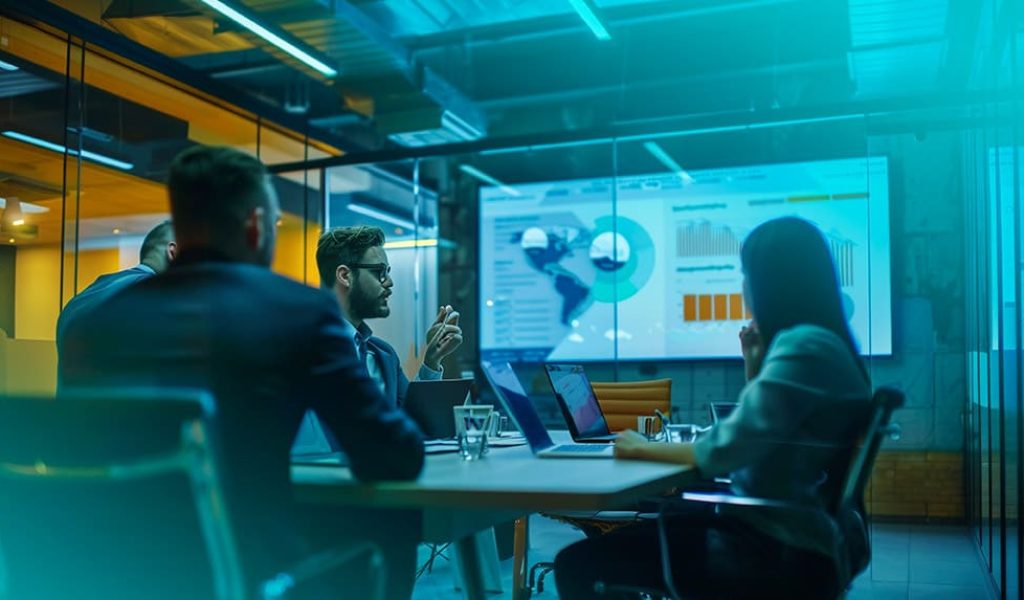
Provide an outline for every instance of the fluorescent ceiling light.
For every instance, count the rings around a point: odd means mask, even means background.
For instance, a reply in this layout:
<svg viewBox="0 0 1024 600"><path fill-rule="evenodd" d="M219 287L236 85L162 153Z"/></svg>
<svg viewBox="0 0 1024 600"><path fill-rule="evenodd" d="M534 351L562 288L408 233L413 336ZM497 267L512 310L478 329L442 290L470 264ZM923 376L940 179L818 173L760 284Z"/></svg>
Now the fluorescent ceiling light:
<svg viewBox="0 0 1024 600"><path fill-rule="evenodd" d="M521 196L520 192L508 186L499 180L480 170L470 165L462 164L459 168L461 171L487 184L497 187L507 194L514 196Z"/></svg>
<svg viewBox="0 0 1024 600"><path fill-rule="evenodd" d="M650 141L643 144L644 148L655 158L665 166L670 171L676 174L686 186L695 182L694 178L690 175L663 150L657 142Z"/></svg>
<svg viewBox="0 0 1024 600"><path fill-rule="evenodd" d="M429 239L409 240L403 240L390 242L386 242L382 247L386 249L407 249L427 247L436 247L440 244L437 238L430 238Z"/></svg>
<svg viewBox="0 0 1024 600"><path fill-rule="evenodd" d="M0 70L9 71L16 71L20 68L10 63L5 62L0 59Z"/></svg>
<svg viewBox="0 0 1024 600"><path fill-rule="evenodd" d="M60 153L67 153L73 155L78 155L79 151L72 149L65 149L64 146L14 131L3 131L2 135L6 137ZM89 151L83 150L80 157L102 164L127 171L134 168L133 164Z"/></svg>
<svg viewBox="0 0 1024 600"><path fill-rule="evenodd" d="M570 4L584 22L592 31L598 40L605 41L612 39L609 33L599 18L588 0L569 0Z"/></svg>
<svg viewBox="0 0 1024 600"><path fill-rule="evenodd" d="M205 4L287 54L325 76L331 78L338 76L338 71L299 47L261 25L255 20L235 8L220 0L200 0Z"/></svg>
<svg viewBox="0 0 1024 600"><path fill-rule="evenodd" d="M28 214L36 214L49 212L50 209L47 207L11 198L12 202L18 202L23 213ZM7 201L4 197L0 197L0 209L6 209Z"/></svg>
<svg viewBox="0 0 1024 600"><path fill-rule="evenodd" d="M24 215L21 209L21 205L20 201L12 197L10 201L6 202L3 216L3 220L13 226L21 226L25 224L25 220Z"/></svg>
<svg viewBox="0 0 1024 600"><path fill-rule="evenodd" d="M411 221L387 212L382 211L362 204L350 203L347 207L349 210L378 220L386 222L408 229L415 229L415 224Z"/></svg>

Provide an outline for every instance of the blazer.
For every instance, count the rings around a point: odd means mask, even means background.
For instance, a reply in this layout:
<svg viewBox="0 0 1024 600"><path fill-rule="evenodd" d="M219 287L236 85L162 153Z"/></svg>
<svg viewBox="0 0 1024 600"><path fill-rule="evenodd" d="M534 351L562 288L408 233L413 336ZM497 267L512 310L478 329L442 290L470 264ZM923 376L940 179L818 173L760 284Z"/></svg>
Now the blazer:
<svg viewBox="0 0 1024 600"><path fill-rule="evenodd" d="M400 411L388 405L356 354L352 327L342 320L336 301L325 293L282 277L262 267L226 261L213 254L182 253L168 271L131 286L67 325L58 376L60 386L170 386L206 388L214 394L217 414L215 421L227 496L244 561L262 576L308 550L296 530L290 478L290 448L306 409L313 409L339 442L356 477L365 480L411 479L417 477L424 463L422 432Z"/></svg>
<svg viewBox="0 0 1024 600"><path fill-rule="evenodd" d="M357 346L359 338L365 339L367 349L375 355L384 385L383 394L391 407L404 407L409 385L409 381L402 367L400 358L391 344L373 334L372 330L364 321L356 331ZM418 380L437 380L443 378L443 370L435 371L421 364Z"/></svg>
<svg viewBox="0 0 1024 600"><path fill-rule="evenodd" d="M76 295L65 305L58 318L56 332L56 341L59 355L62 349L64 333L68 325L73 321L127 287L142 280L152 277L155 273L151 268L140 264L134 267L113 273L106 274L99 277L91 284Z"/></svg>

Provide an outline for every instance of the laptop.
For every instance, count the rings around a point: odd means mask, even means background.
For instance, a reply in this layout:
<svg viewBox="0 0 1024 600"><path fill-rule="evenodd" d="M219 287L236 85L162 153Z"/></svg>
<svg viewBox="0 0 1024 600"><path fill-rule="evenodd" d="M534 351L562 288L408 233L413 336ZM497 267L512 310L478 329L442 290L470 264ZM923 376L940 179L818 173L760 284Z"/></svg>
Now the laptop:
<svg viewBox="0 0 1024 600"><path fill-rule="evenodd" d="M291 463L296 464L326 464L337 465L346 463L345 457L333 435L324 428L316 414L311 410L306 410L291 449Z"/></svg>
<svg viewBox="0 0 1024 600"><path fill-rule="evenodd" d="M613 458L613 448L612 444L555 444L550 437L535 408L512 369L509 363L493 363L482 361L482 366L485 376L512 419L523 434L536 457L551 458Z"/></svg>
<svg viewBox="0 0 1024 600"><path fill-rule="evenodd" d="M427 381L414 381L410 382L402 408L419 426L427 439L450 439L455 437L455 426L452 408L465 402L474 380L470 378Z"/></svg>
<svg viewBox="0 0 1024 600"><path fill-rule="evenodd" d="M617 435L611 433L592 387L581 365L565 364L545 364L545 370L556 399L562 412L574 441L580 443L604 443L614 441Z"/></svg>
<svg viewBox="0 0 1024 600"><path fill-rule="evenodd" d="M725 419L738 407L738 403L722 402L724 403L713 403L709 404L709 408L712 424L716 424L720 421Z"/></svg>

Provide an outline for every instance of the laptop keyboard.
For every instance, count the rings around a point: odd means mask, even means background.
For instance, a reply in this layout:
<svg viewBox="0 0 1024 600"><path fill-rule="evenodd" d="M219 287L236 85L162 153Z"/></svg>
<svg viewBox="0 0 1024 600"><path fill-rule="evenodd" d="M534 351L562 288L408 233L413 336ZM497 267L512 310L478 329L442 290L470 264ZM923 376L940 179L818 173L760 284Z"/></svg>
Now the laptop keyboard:
<svg viewBox="0 0 1024 600"><path fill-rule="evenodd" d="M608 445L602 444L560 444L552 447L549 451L556 452L591 453L598 453L607 452Z"/></svg>

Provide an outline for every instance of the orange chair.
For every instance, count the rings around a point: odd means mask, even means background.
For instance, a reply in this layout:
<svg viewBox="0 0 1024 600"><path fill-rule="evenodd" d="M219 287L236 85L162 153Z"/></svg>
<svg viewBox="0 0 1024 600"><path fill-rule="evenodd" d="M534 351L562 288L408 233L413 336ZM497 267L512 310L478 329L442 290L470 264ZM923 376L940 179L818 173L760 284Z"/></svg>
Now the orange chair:
<svg viewBox="0 0 1024 600"><path fill-rule="evenodd" d="M602 411L612 432L616 432L628 429L636 429L637 416L654 416L656 408L666 415L670 414L671 402L671 379L652 380L628 382L593 382L592 385ZM655 428L660 431L661 423L656 421Z"/></svg>

